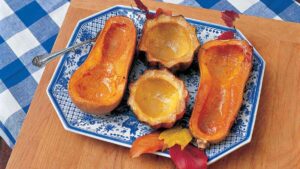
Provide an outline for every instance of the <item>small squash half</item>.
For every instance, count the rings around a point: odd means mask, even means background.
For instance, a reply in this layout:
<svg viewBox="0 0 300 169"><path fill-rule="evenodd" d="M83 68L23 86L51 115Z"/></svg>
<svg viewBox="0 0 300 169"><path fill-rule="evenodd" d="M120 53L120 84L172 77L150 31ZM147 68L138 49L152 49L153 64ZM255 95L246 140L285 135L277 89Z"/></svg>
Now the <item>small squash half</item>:
<svg viewBox="0 0 300 169"><path fill-rule="evenodd" d="M216 143L222 141L227 136L234 121L239 111L243 98L243 94L244 88L252 67L252 47L246 41L240 40L213 40L204 44L200 50L198 57L200 69L201 78L191 118L190 119L190 131L197 140L199 148L203 148L207 147L209 143Z"/></svg>
<svg viewBox="0 0 300 169"><path fill-rule="evenodd" d="M200 44L196 35L196 29L191 25L187 22L183 16L172 16L161 14L153 19L148 19L145 23L143 29L141 40L139 44L139 50L144 51L146 55L148 62L153 65L159 64L168 69L174 71L179 70L183 70L187 68L191 65L193 58L195 50L199 47Z"/></svg>
<svg viewBox="0 0 300 169"><path fill-rule="evenodd" d="M97 115L107 113L113 110L120 102L125 90L129 70L133 59L136 43L136 30L133 22L129 18L121 16L116 16L108 19L100 35L96 40L95 44L86 60L75 72L70 79L68 88L71 99L76 106L83 111Z"/></svg>
<svg viewBox="0 0 300 169"><path fill-rule="evenodd" d="M183 81L175 77L173 74L166 70L147 70L136 82L130 85L130 95L128 101L128 103L136 116L137 116L139 120L148 124L154 128L168 128L172 127L174 123L178 120L182 118L185 112L188 96L188 92L186 89Z"/></svg>

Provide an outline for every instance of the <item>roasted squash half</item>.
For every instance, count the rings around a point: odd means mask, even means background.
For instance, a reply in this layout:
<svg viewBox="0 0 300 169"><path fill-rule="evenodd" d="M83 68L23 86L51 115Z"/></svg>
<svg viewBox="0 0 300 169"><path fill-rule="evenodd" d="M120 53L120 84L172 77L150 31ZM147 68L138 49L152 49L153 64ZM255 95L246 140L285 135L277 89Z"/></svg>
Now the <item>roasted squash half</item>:
<svg viewBox="0 0 300 169"><path fill-rule="evenodd" d="M186 104L188 97L188 92L186 89L183 81L175 77L173 74L166 70L147 70L136 82L130 85L130 95L128 101L128 103L136 116L137 116L139 120L148 124L154 128L168 128L172 127L175 122L183 116L185 112Z"/></svg>
<svg viewBox="0 0 300 169"><path fill-rule="evenodd" d="M86 60L75 72L70 79L68 88L71 99L76 106L83 111L94 114L103 114L112 111L120 102L126 86L128 74L133 59L136 43L136 30L133 22L129 18L121 16L116 16L108 19L100 35L96 40L95 44Z"/></svg>
<svg viewBox="0 0 300 169"><path fill-rule="evenodd" d="M200 50L198 56L201 78L192 115L190 119L190 131L197 140L199 147L204 148L208 146L208 143L216 143L222 140L227 136L234 121L239 111L243 98L243 94L244 88L252 67L252 48L246 41L240 40L213 40L204 44Z"/></svg>
<svg viewBox="0 0 300 169"><path fill-rule="evenodd" d="M158 64L163 66L170 70L174 71L179 70L183 70L189 67L193 60L194 52L198 47L200 45L196 35L196 29L191 25L187 22L183 16L172 16L161 14L159 16L153 19L148 19L145 23L143 29L141 40L139 44L139 50L144 51L146 54L147 59L150 64L154 65Z"/></svg>

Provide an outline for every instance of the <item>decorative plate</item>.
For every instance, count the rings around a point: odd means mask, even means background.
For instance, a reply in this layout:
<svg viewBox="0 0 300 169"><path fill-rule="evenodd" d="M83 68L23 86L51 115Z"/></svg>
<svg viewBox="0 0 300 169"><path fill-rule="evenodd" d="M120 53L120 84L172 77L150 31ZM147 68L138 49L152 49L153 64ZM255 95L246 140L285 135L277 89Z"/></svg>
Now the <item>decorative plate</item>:
<svg viewBox="0 0 300 169"><path fill-rule="evenodd" d="M69 79L75 70L83 63L92 47L92 44L87 44L70 53L64 55L61 59L52 78L47 90L48 95L65 129L69 131L90 137L127 147L131 147L132 143L136 138L152 131L149 126L138 121L127 104L128 92L128 88L126 91L122 101L118 107L109 115L95 116L85 113L78 109L72 102L69 96L67 88ZM242 106L230 133L224 141L213 145L205 151L208 157L208 163L210 164L242 146L250 142L256 117L265 66L265 62L254 48L253 68L245 89ZM143 13L139 10L131 7L123 6L115 6L83 19L78 22L68 44L70 46L85 40L95 37L98 31L103 28L106 20L112 16L121 15L129 17L134 21L138 34L138 40L141 36L141 32L145 18ZM223 32L229 30L234 31L236 39L246 39L244 35L239 31L234 29L202 21L187 18L187 21L196 27L198 38L201 44L209 40L214 39ZM177 123L188 126L188 122L194 102L194 98L199 84L199 69L195 60L192 65L187 71L178 74L178 77L184 80L190 96L186 114L182 120ZM134 81L147 69L147 65L144 61L140 60L137 53L132 65L132 69L129 78L129 83ZM170 157L168 152L159 152L158 155Z"/></svg>

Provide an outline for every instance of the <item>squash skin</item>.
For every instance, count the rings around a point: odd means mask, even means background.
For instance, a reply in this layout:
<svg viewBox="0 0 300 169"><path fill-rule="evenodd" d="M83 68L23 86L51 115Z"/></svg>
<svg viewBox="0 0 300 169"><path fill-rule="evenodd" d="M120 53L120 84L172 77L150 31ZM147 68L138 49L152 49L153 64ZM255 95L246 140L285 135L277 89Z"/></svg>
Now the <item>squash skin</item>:
<svg viewBox="0 0 300 169"><path fill-rule="evenodd" d="M175 16L171 16L164 14L160 14L159 16L153 19L148 19L145 23L142 32L142 36L140 42L138 46L138 49L146 53L146 57L149 64L153 66L157 66L165 68L173 72L175 72L179 70L186 70L191 64L196 50L200 45L199 41L196 35L196 28L188 23L182 15ZM171 59L167 61L159 59L155 54L151 53L152 52L149 46L148 39L149 36L156 36L150 31L155 27L156 27L161 24L167 24L174 25L178 25L184 28L186 33L187 33L187 37L190 41L185 43L190 43L190 48L186 54L182 56L180 57L182 58ZM163 37L157 37L157 39L161 39Z"/></svg>
<svg viewBox="0 0 300 169"><path fill-rule="evenodd" d="M132 110L139 120L146 123L155 129L162 128L171 128L177 120L181 119L185 113L186 109L186 107L189 97L188 92L185 86L183 81L179 79L168 71L169 70L164 69L162 70L146 70L142 76L135 82L129 85L130 93L130 95L128 100L128 104L131 108ZM148 117L142 110L138 105L137 101L136 100L136 95L138 86L148 78L152 78L154 77L164 79L168 79L168 81L174 84L176 83L176 87L180 94L179 101L177 104L178 105L177 109L172 112L167 118L160 118L162 117L156 118Z"/></svg>
<svg viewBox="0 0 300 169"><path fill-rule="evenodd" d="M201 78L191 118L189 124L192 135L197 139L198 147L201 148L206 148L211 143L217 143L223 140L228 135L242 104L244 88L248 79L252 66L252 47L245 41L232 39L230 40L213 40L204 44L200 50L198 56ZM219 60L226 56L228 58L235 54L235 58L234 62L227 61L226 63L230 66L225 69ZM221 71L218 67L222 67L223 70L227 70L226 74L217 74ZM229 76L229 78L221 78L224 76ZM234 64L236 65L229 65Z"/></svg>
<svg viewBox="0 0 300 169"><path fill-rule="evenodd" d="M69 94L74 104L82 111L96 115L104 114L108 113L118 106L124 93L126 87L129 71L134 55L136 43L136 29L133 22L129 18L121 16L110 17L106 22L105 25L97 39L95 44L86 60L74 73L70 79L68 87ZM108 91L112 90L114 94L106 94L102 88L97 89L95 86L104 84L104 80L111 82L105 87L108 87ZM101 98L103 92L104 97L108 97L105 99L99 99L99 92ZM108 66L110 71L108 73Z"/></svg>

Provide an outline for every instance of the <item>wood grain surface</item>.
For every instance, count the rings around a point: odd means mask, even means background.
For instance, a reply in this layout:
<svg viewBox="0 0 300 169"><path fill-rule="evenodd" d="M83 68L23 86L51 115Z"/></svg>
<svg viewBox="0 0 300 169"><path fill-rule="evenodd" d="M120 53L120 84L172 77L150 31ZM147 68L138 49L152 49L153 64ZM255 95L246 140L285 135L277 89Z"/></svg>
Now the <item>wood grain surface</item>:
<svg viewBox="0 0 300 169"><path fill-rule="evenodd" d="M260 102L251 143L228 155L224 158L208 167L214 169L259 169L263 168L270 169L291 169L300 168L300 53L300 24L284 22L248 16L241 16L236 25L252 43L266 61L266 67ZM46 88L57 64L58 58L46 67L18 139L7 166L8 169L31 168L73 168L87 169L91 168L106 169L138 169L175 168L171 161L167 158L151 155L145 155L140 158L134 159L129 158L129 149L108 143L65 131L46 94ZM130 5L131 1L125 0L117 1L73 0L53 49L58 50L65 47L78 20L116 4ZM187 7L147 1L148 6L151 10L159 7L170 9L176 14L182 14L188 17L223 24L218 11Z"/></svg>

